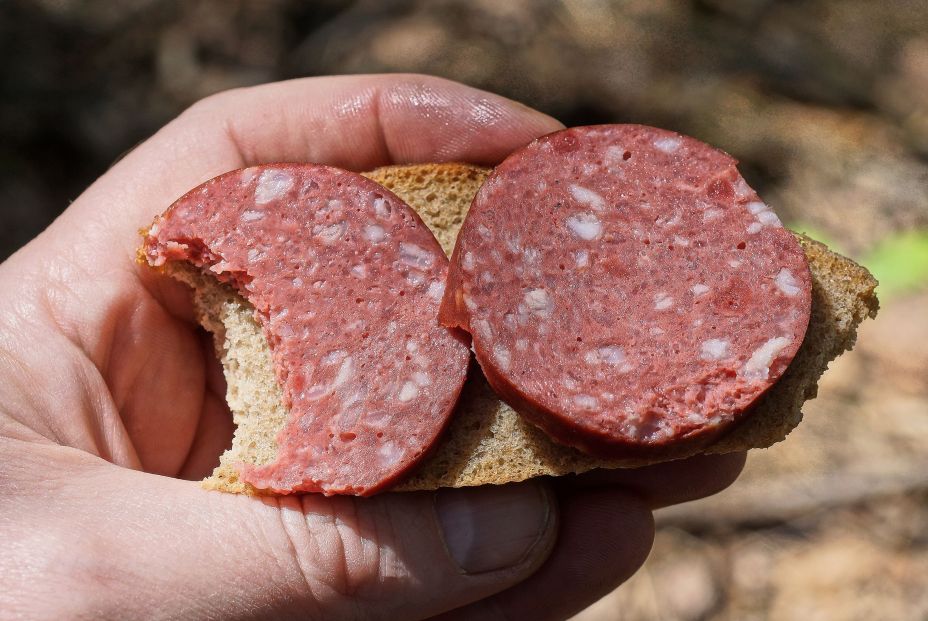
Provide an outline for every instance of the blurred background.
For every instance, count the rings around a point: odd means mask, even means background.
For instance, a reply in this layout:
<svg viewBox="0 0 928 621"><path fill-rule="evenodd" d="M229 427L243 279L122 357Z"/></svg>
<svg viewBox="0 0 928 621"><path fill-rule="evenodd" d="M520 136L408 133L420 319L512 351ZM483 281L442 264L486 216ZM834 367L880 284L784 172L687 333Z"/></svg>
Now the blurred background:
<svg viewBox="0 0 928 621"><path fill-rule="evenodd" d="M823 379L818 398L805 405L806 422L782 445L752 453L742 480L719 496L659 513L656 547L642 572L576 618L583 621L928 619L928 4L923 0L693 0L593 0L169 1L0 0L0 244L0 260L33 237L111 163L197 99L219 90L300 76L363 72L415 71L444 76L521 100L572 125L605 122L647 123L678 130L719 146L739 158L744 176L793 228L810 234L869 267L880 280L881 315L863 326L856 350L836 361Z"/></svg>

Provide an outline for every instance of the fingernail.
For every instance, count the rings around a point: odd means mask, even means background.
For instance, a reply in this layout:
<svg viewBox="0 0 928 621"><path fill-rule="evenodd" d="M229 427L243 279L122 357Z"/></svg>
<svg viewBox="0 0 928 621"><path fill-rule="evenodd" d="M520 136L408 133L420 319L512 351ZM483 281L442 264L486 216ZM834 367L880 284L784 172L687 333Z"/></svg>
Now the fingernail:
<svg viewBox="0 0 928 621"><path fill-rule="evenodd" d="M445 545L451 557L463 573L472 574L502 569L518 565L527 558L545 537L553 519L553 507L550 495L539 483L530 482L516 485L488 486L468 489L440 490L435 497L435 508L442 530Z"/></svg>

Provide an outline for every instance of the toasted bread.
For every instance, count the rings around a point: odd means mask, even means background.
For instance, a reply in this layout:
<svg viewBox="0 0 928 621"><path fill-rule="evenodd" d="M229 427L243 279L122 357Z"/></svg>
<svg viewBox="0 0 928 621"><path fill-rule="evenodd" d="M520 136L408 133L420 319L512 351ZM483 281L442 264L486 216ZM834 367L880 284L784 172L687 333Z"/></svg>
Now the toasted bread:
<svg viewBox="0 0 928 621"><path fill-rule="evenodd" d="M602 460L554 442L495 396L477 366L473 366L449 428L432 454L396 490L422 490L515 482L538 476L585 472L597 468L634 467L655 463L655 459ZM229 287L183 264L168 264L167 272L192 286L200 323L214 335L217 354L222 363L228 386L227 399L237 427L232 447L221 456L219 466L203 483L206 488L241 493L260 493L239 479L236 463L265 464L276 459L276 438L289 416L274 374L270 350L250 304ZM798 236L811 267L813 294L811 319L803 344L783 377L758 401L751 416L701 453L725 453L769 446L783 439L800 422L802 402L816 395L817 382L830 361L854 345L858 324L877 313L876 281L864 268L806 237ZM472 199L490 170L454 163L386 167L364 174L391 190L415 209L436 236L445 252L449 254ZM690 456L692 450L664 455L661 460Z"/></svg>

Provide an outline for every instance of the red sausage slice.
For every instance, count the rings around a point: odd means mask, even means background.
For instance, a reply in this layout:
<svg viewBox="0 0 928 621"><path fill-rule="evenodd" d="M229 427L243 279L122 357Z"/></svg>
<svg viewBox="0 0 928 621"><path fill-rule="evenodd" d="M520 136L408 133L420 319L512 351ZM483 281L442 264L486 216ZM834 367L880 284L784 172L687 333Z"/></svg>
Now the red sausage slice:
<svg viewBox="0 0 928 621"><path fill-rule="evenodd" d="M459 236L440 313L442 324L470 331L477 359L492 386L511 406L560 441L605 457L667 453L683 445L707 443L744 416L754 401L781 376L803 340L810 313L810 273L800 245L738 173L732 157L694 139L668 131L636 125L609 125L573 128L542 137L503 161L478 192Z"/></svg>
<svg viewBox="0 0 928 621"><path fill-rule="evenodd" d="M360 175L319 165L278 164L233 171L206 182L179 199L150 229L144 248L152 266L171 261L189 261L235 287L253 305L268 340L290 418L278 438L278 459L269 465L242 468L243 479L257 488L283 493L299 491L367 495L387 487L422 459L444 429L464 382L469 356L468 346L437 321L438 306L443 292L448 264L440 246L413 210L388 190Z"/></svg>

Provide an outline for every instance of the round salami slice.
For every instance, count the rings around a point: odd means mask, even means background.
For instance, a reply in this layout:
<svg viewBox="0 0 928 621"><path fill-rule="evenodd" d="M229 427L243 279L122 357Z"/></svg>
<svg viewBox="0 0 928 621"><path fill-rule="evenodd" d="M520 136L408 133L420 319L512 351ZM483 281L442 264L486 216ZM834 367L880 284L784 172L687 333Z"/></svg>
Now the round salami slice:
<svg viewBox="0 0 928 621"><path fill-rule="evenodd" d="M464 381L469 358L469 348L458 336L438 323L437 314L449 264L438 243L414 211L391 192L360 175L320 165L278 164L233 171L210 180L182 197L151 227L144 247L150 264L181 260L190 262L236 288L253 306L270 346L276 374L291 416L278 437L277 461L263 466L242 466L243 479L255 487L281 493L300 491L367 495L383 489L415 465L433 445L447 423Z"/></svg>
<svg viewBox="0 0 928 621"><path fill-rule="evenodd" d="M731 156L689 137L638 125L606 125L572 128L540 138L506 159L491 175L476 196L457 241L440 314L442 324L470 331L476 356L491 385L511 406L560 441L604 457L673 453L681 447L707 443L742 418L754 402L782 375L802 342L810 315L810 271L799 244L741 177Z"/></svg>

